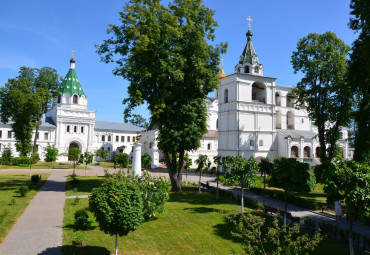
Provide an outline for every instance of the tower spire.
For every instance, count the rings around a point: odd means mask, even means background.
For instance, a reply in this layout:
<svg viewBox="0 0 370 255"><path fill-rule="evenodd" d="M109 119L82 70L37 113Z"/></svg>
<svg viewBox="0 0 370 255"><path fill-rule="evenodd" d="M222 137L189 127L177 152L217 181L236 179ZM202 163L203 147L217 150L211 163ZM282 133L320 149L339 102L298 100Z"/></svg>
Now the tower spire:
<svg viewBox="0 0 370 255"><path fill-rule="evenodd" d="M75 69L75 66L74 53L76 51L72 50L72 57L70 61L70 69Z"/></svg>
<svg viewBox="0 0 370 255"><path fill-rule="evenodd" d="M221 59L221 71L219 75L218 74L218 78L222 78L226 76L228 75L224 72L223 67L223 60L225 59Z"/></svg>

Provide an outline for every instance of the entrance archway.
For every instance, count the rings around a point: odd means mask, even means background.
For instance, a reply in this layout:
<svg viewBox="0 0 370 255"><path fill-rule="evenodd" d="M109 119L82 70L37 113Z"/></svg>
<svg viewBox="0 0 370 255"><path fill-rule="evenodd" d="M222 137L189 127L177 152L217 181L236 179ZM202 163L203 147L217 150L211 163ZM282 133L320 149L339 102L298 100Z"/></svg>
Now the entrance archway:
<svg viewBox="0 0 370 255"><path fill-rule="evenodd" d="M71 144L70 142L69 148L75 148L80 149L80 147L78 143L74 142L72 142Z"/></svg>

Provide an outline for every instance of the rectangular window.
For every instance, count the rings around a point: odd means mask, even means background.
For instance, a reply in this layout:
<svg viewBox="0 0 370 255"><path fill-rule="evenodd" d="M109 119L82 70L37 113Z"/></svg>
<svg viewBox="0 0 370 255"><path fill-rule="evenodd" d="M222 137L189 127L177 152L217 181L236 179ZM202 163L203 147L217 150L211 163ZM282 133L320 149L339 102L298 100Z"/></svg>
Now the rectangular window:
<svg viewBox="0 0 370 255"><path fill-rule="evenodd" d="M125 142L125 136L121 136L121 142Z"/></svg>
<svg viewBox="0 0 370 255"><path fill-rule="evenodd" d="M119 136L116 136L116 142L119 142Z"/></svg>
<svg viewBox="0 0 370 255"><path fill-rule="evenodd" d="M48 140L48 133L46 131L44 134L44 140Z"/></svg>
<svg viewBox="0 0 370 255"><path fill-rule="evenodd" d="M84 133L84 127L82 125L81 129L81 133Z"/></svg>
<svg viewBox="0 0 370 255"><path fill-rule="evenodd" d="M127 136L127 142L130 142L130 136Z"/></svg>
<svg viewBox="0 0 370 255"><path fill-rule="evenodd" d="M250 146L254 146L254 140L251 140L250 142Z"/></svg>
<svg viewBox="0 0 370 255"><path fill-rule="evenodd" d="M132 142L135 142L136 138L134 135L132 138Z"/></svg>
<svg viewBox="0 0 370 255"><path fill-rule="evenodd" d="M70 127L71 126L67 125L66 132L69 133L70 131Z"/></svg>
<svg viewBox="0 0 370 255"><path fill-rule="evenodd" d="M74 126L74 133L77 133L77 126Z"/></svg>
<svg viewBox="0 0 370 255"><path fill-rule="evenodd" d="M0 129L0 138L2 138L2 131Z"/></svg>
<svg viewBox="0 0 370 255"><path fill-rule="evenodd" d="M112 141L111 140L111 136L108 136L108 142Z"/></svg>
<svg viewBox="0 0 370 255"><path fill-rule="evenodd" d="M12 131L8 131L8 139L11 139L12 137Z"/></svg>

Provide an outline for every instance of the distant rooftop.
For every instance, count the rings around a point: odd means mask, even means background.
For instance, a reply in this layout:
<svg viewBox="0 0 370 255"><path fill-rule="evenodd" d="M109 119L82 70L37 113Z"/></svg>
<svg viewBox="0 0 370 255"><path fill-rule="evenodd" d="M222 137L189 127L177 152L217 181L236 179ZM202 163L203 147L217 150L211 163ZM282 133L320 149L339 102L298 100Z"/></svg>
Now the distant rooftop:
<svg viewBox="0 0 370 255"><path fill-rule="evenodd" d="M116 130L123 131L121 130L130 131L141 131L145 129L131 124L131 123L112 122L106 121L100 121L96 120L95 123L95 129L112 130Z"/></svg>
<svg viewBox="0 0 370 255"><path fill-rule="evenodd" d="M299 130L277 130L278 133L282 135L286 138L290 137L289 136L293 139L299 139L302 137L305 139L312 139L316 137L317 135L317 133L313 131Z"/></svg>

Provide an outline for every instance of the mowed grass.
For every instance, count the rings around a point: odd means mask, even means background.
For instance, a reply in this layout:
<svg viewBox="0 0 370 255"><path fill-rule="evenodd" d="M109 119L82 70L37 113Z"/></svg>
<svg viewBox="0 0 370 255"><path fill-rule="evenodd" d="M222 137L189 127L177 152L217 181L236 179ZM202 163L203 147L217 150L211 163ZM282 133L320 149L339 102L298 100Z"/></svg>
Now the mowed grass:
<svg viewBox="0 0 370 255"><path fill-rule="evenodd" d="M166 209L164 213L159 215L153 220L143 223L138 230L125 237L120 237L118 242L119 246L119 252L122 254L245 254L241 240L231 236L232 226L225 221L225 214L240 211L240 206L233 201L225 200L216 201L214 195L204 192L201 194L197 193L197 187L184 188L183 193L170 193L170 199L166 204ZM88 208L88 199L81 199L77 205L74 204L74 199L67 199L65 205L65 211L63 239L63 254L99 254L106 255L114 253L115 241L115 237L104 233L100 231L98 225L95 221L93 215L89 212L90 220L92 223L90 230L83 231L88 242L88 246L84 247L73 247L72 242L77 233L73 228L74 218L74 213L79 209ZM348 255L348 246L344 244L335 242L328 240L323 240L313 254L322 255L332 254L343 255Z"/></svg>
<svg viewBox="0 0 370 255"><path fill-rule="evenodd" d="M22 214L32 199L39 190L43 184L48 178L51 174L42 174L42 179L39 183L35 185L31 183L29 175L23 174L0 174L0 214L3 214L4 210L8 210L8 215L4 218L4 222L0 223L0 243L2 242L17 220ZM29 186L30 190L26 197L20 197L16 191L18 191L19 187L24 185ZM13 198L16 204L12 205L12 200Z"/></svg>
<svg viewBox="0 0 370 255"><path fill-rule="evenodd" d="M32 169L53 169L53 166L56 165L69 165L69 169L73 169L73 164L68 163L54 162L45 162L41 161L34 164L32 165ZM0 169L29 169L29 166L20 166L4 165L0 165ZM76 169L85 169L85 165L76 165ZM92 170L89 168L87 168L87 170Z"/></svg>

